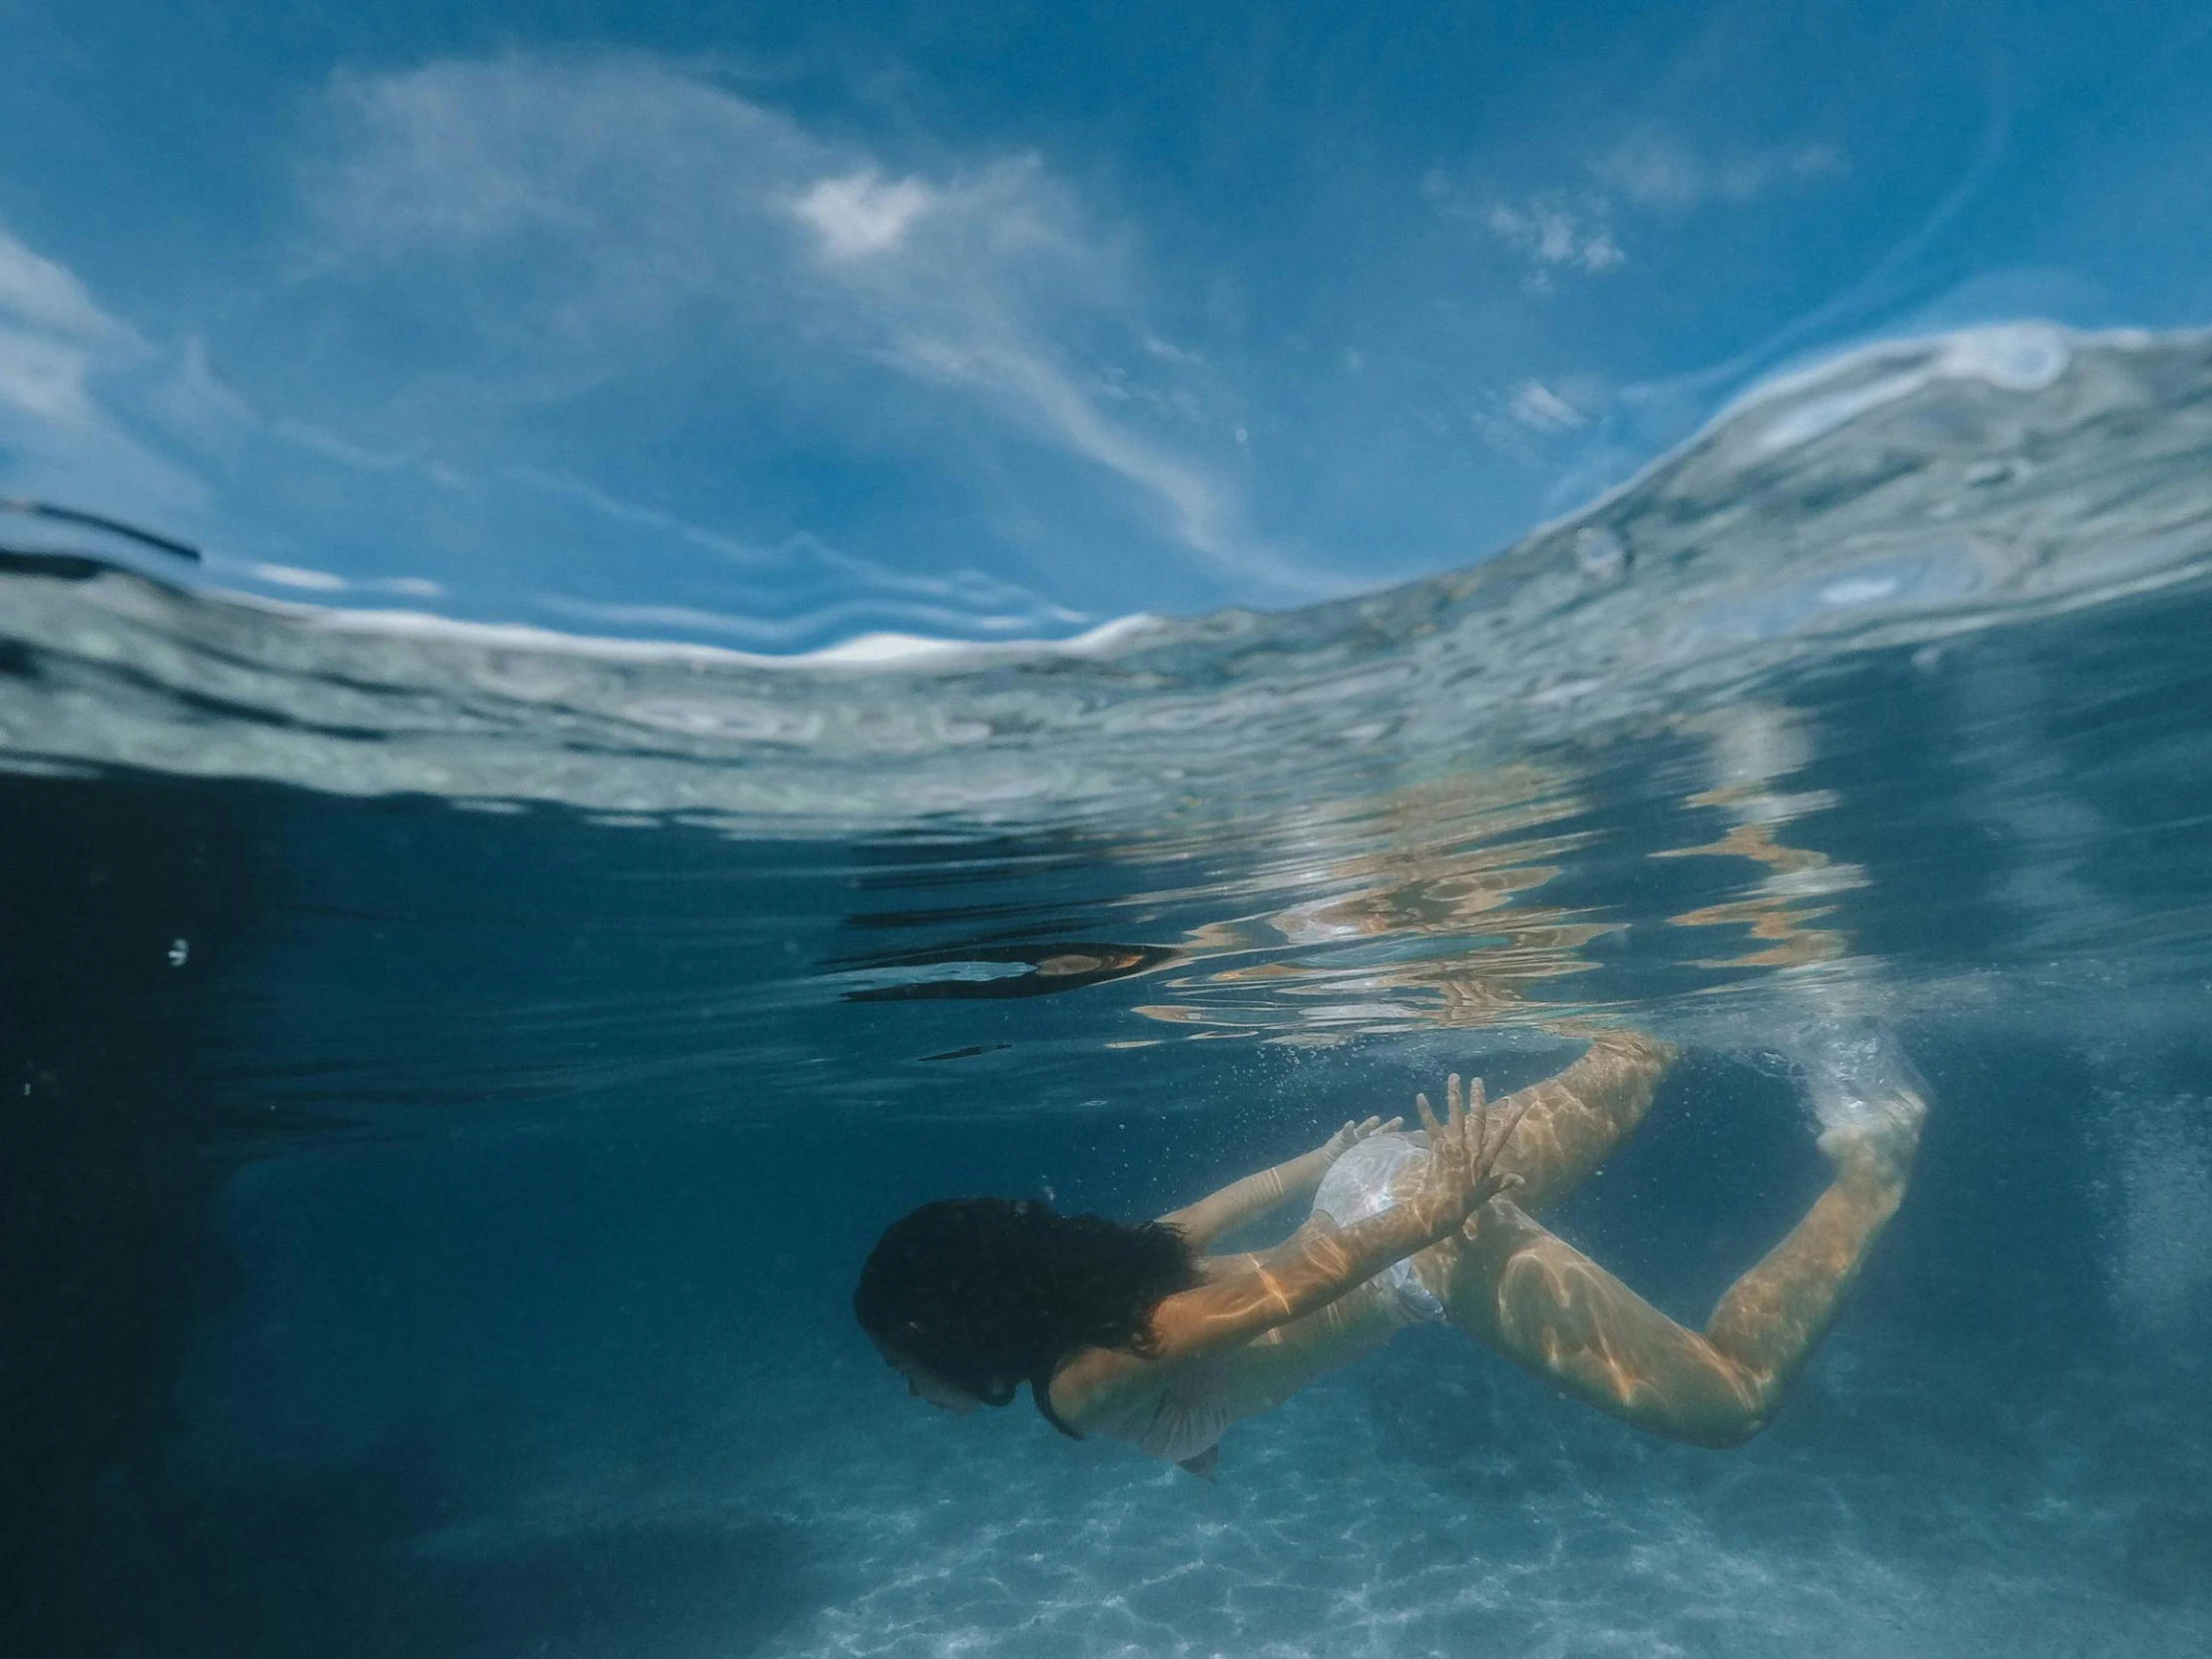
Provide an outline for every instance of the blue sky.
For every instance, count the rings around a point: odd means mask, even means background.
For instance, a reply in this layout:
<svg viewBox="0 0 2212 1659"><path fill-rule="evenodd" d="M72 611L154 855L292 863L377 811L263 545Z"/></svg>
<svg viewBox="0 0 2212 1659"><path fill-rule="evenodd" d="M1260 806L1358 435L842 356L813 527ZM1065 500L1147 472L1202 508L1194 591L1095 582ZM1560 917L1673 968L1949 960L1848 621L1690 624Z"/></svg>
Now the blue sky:
<svg viewBox="0 0 2212 1659"><path fill-rule="evenodd" d="M128 516L206 547L208 580L288 597L792 652L877 629L978 638L1067 634L1128 612L1287 605L1471 562L1615 482L1767 373L1874 336L2021 316L2156 327L2212 322L2212 21L2201 5L1344 5L548 3L455 5L0 0L0 490Z"/></svg>

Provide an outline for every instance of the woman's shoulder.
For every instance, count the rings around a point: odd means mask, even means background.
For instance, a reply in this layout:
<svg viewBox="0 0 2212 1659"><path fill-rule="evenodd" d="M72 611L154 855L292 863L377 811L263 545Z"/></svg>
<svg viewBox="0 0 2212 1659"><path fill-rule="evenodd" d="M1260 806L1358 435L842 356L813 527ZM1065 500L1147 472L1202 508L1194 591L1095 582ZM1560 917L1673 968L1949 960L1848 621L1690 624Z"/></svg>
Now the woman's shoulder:
<svg viewBox="0 0 2212 1659"><path fill-rule="evenodd" d="M1044 1384L1048 1418L1058 1418L1060 1424L1079 1433L1096 1432L1103 1420L1125 1409L1132 1394L1143 1391L1146 1373L1154 1367L1145 1357L1119 1350L1086 1348L1065 1357Z"/></svg>

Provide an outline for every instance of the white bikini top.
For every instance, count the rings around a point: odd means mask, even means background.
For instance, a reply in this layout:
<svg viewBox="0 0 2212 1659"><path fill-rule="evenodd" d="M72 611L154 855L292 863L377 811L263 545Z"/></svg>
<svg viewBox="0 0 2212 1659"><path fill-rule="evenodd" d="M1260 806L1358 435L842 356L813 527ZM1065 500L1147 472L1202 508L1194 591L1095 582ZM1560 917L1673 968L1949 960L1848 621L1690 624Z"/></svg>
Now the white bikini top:
<svg viewBox="0 0 2212 1659"><path fill-rule="evenodd" d="M1177 1463L1190 1462L1216 1446L1230 1422L1227 1370L1221 1363L1200 1361L1182 1369L1158 1398L1149 1420L1129 1421L1103 1426L1101 1431L1133 1445L1150 1456Z"/></svg>
<svg viewBox="0 0 2212 1659"><path fill-rule="evenodd" d="M1202 1476L1212 1469L1218 1453L1218 1441L1232 1419L1228 1399L1228 1373L1223 1361L1199 1361L1180 1370L1167 1388L1152 1401L1149 1413L1141 1400L1130 1414L1095 1425L1097 1433L1129 1443L1150 1456L1177 1463ZM1067 1426L1049 1407L1049 1383L1032 1383L1032 1391L1048 1421L1072 1437L1085 1437Z"/></svg>

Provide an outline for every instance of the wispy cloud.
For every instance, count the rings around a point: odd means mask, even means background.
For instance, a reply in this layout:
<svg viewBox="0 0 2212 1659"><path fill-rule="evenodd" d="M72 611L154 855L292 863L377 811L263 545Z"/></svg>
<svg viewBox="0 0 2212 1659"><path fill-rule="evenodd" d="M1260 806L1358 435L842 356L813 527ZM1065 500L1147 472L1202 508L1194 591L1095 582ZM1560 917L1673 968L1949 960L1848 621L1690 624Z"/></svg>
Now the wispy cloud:
<svg viewBox="0 0 2212 1659"><path fill-rule="evenodd" d="M1217 571L1295 595L1319 584L1248 531L1239 497L1188 441L1132 421L1129 400L1101 394L1099 376L1070 360L1067 341L1111 337L1154 379L1196 372L1135 314L1127 238L1100 227L1036 157L1016 156L917 171L825 137L710 80L652 58L557 60L516 56L339 80L332 93L329 147L305 176L317 233L310 264L320 274L459 260L476 290L495 297L520 395L560 395L596 374L616 377L641 338L688 336L821 403L823 379L872 366L944 402L952 418L920 422L942 443L981 412L1121 480L1169 535ZM1188 410L1196 394L1180 385L1155 402ZM538 361L523 336L546 342L558 365ZM1231 421L1212 436L1226 452Z"/></svg>
<svg viewBox="0 0 2212 1659"><path fill-rule="evenodd" d="M0 406L33 418L88 425L99 417L87 383L97 361L135 343L128 329L104 312L70 273L0 230Z"/></svg>
<svg viewBox="0 0 2212 1659"><path fill-rule="evenodd" d="M1441 169L1432 169L1422 178L1422 193L1439 213L1480 225L1497 243L1526 262L1525 284L1531 292L1549 293L1567 276L1596 276L1629 264L1628 240L1620 228L1625 215L1675 219L1714 206L1744 207L1780 189L1840 175L1848 170L1844 154L1831 144L1811 143L1707 153L1664 131L1646 128L1618 144L1582 169L1583 181L1570 188L1544 190L1518 197L1477 193Z"/></svg>
<svg viewBox="0 0 2212 1659"><path fill-rule="evenodd" d="M914 178L885 183L872 167L863 167L849 175L820 180L796 204L797 215L821 234L825 255L833 260L855 259L897 250L909 227L938 203L938 192Z"/></svg>
<svg viewBox="0 0 2212 1659"><path fill-rule="evenodd" d="M1550 469L1557 464L1560 441L1583 438L1608 401L1605 384L1588 376L1578 376L1556 385L1533 378L1474 390L1466 407L1466 418L1488 447L1530 469Z"/></svg>
<svg viewBox="0 0 2212 1659"><path fill-rule="evenodd" d="M1668 213L1687 213L1709 204L1742 205L1758 200L1778 188L1835 176L1847 171L1841 150L1821 142L1706 155L1665 132L1650 130L1631 137L1591 165L1590 174L1601 187L1639 208Z"/></svg>
<svg viewBox="0 0 2212 1659"><path fill-rule="evenodd" d="M71 272L35 252L5 233L0 231L0 313L15 325L59 337L98 345L130 340L132 331L101 308Z"/></svg>
<svg viewBox="0 0 2212 1659"><path fill-rule="evenodd" d="M1524 207L1495 202L1484 215L1484 224L1500 243L1529 260L1538 282L1548 286L1551 272L1561 269L1603 273L1625 263L1626 257L1614 235L1610 205L1601 197L1587 197L1576 203L1561 195L1533 197Z"/></svg>
<svg viewBox="0 0 2212 1659"><path fill-rule="evenodd" d="M597 548L624 562L667 548L691 574L683 587L709 604L608 604L562 595L535 595L537 609L598 625L732 637L763 651L824 647L850 632L907 631L986 639L1057 635L1096 619L1017 584L965 566L934 574L891 571L802 534L762 547L620 497L567 473L515 464L472 473L426 453L366 447L292 416L270 416L222 382L197 338L173 347L146 339L103 307L75 275L0 230L0 492L45 495L118 513L203 543L215 580L325 599L438 601L448 587L420 576L334 571L301 559L331 551L334 530L374 500L390 544L421 540L447 500L468 502L478 523L529 545Z"/></svg>
<svg viewBox="0 0 2212 1659"><path fill-rule="evenodd" d="M1516 201L1473 193L1441 169L1430 169L1421 182L1421 193L1438 213L1479 226L1495 242L1526 261L1525 284L1531 292L1549 293L1560 276L1602 274L1625 264L1627 257L1616 235L1614 204L1603 193L1591 190L1541 192Z"/></svg>
<svg viewBox="0 0 2212 1659"><path fill-rule="evenodd" d="M68 269L30 249L0 226L0 493L40 494L173 528L205 502L200 481L103 396L103 385L160 376L163 360L131 327L107 311Z"/></svg>
<svg viewBox="0 0 2212 1659"><path fill-rule="evenodd" d="M892 571L842 552L812 535L796 534L771 547L753 545L659 509L628 501L572 475L527 467L509 467L499 482L571 508L581 508L630 537L642 536L706 553L715 560L691 585L712 607L590 600L568 595L539 594L536 603L559 615L618 626L705 632L743 638L751 649L768 651L819 647L853 629L940 632L962 637L1006 638L1052 635L1098 620L1023 586L968 567L928 574Z"/></svg>
<svg viewBox="0 0 2212 1659"><path fill-rule="evenodd" d="M1513 388L1508 407L1512 417L1525 426L1538 431L1551 432L1567 430L1584 424L1589 417L1584 411L1539 381L1527 378Z"/></svg>

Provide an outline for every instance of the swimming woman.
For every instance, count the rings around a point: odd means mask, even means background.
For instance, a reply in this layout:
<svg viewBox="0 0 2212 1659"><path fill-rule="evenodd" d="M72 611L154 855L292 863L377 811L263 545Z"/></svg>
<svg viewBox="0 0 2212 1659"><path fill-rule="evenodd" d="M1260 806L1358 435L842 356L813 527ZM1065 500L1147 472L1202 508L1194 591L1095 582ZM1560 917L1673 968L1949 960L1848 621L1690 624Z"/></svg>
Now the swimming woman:
<svg viewBox="0 0 2212 1659"><path fill-rule="evenodd" d="M1271 1408L1312 1380L1415 1323L1449 1323L1571 1394L1657 1434L1712 1447L1739 1444L1766 1425L1903 1197L1927 1107L1903 1074L1833 1119L1819 1142L1834 1180L1792 1232L1725 1294L1701 1334L1675 1324L1533 1218L1580 1183L1644 1115L1676 1051L1650 1037L1609 1031L1560 1074L1493 1103L1449 1078L1443 1120L1417 1095L1421 1131L1402 1133L1399 1119L1348 1123L1319 1148L1147 1224L1060 1215L1035 1200L966 1199L927 1204L887 1228L864 1266L853 1301L859 1323L916 1395L954 1412L1010 1401L1025 1382L1045 1418L1070 1437L1109 1436L1206 1475L1228 1424ZM1281 1206L1311 1200L1311 1215L1286 1242L1267 1252L1212 1256L1211 1243Z"/></svg>

